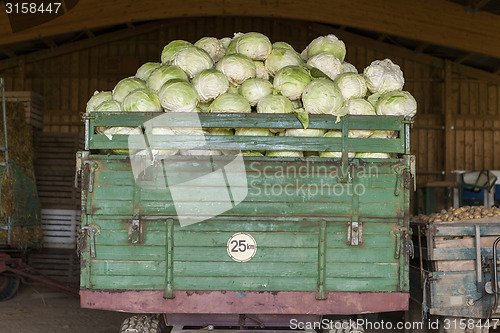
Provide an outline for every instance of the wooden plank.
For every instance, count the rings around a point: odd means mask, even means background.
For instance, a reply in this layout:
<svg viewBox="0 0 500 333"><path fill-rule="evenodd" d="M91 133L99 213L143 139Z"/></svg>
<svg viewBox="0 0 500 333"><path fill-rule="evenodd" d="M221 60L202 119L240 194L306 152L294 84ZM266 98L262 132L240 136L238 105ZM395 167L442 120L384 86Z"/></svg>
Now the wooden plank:
<svg viewBox="0 0 500 333"><path fill-rule="evenodd" d="M455 122L455 148L456 153L455 168L458 170L465 170L465 131L463 130L457 129L461 126L464 127L464 120L462 119L456 119Z"/></svg>
<svg viewBox="0 0 500 333"><path fill-rule="evenodd" d="M70 65L70 72L72 75L70 86L70 101L69 110L75 112L80 112L80 104L83 99L79 94L79 87L80 81L79 77L80 69L80 52L74 52L71 54Z"/></svg>
<svg viewBox="0 0 500 333"><path fill-rule="evenodd" d="M493 134L493 147L495 152L493 155L493 169L499 169L500 167L500 154L496 153L497 146L498 148L500 144L500 130L495 130ZM500 124L500 120L496 120L492 123L494 123L494 127L497 128ZM499 105L500 103L500 98L499 100Z"/></svg>
<svg viewBox="0 0 500 333"><path fill-rule="evenodd" d="M499 113L498 106L499 103L498 98L498 92L500 88L498 85L490 84L489 83L487 89L488 93L487 114L490 115L495 115Z"/></svg>
<svg viewBox="0 0 500 333"><path fill-rule="evenodd" d="M472 129L468 129L466 130L465 131L465 157L464 155L465 161L465 170L474 170L475 153L474 148L474 130ZM472 118L467 120L466 120L464 125L468 128L473 128L474 124L474 119Z"/></svg>
<svg viewBox="0 0 500 333"><path fill-rule="evenodd" d="M250 277L232 277L207 279L203 277L188 277L178 278L174 275L175 286L177 290L243 290L257 290L288 291L312 291L316 290L316 277L285 277L270 279L267 277L262 278ZM117 289L148 290L163 289L165 281L165 277L155 276L150 276L139 279L134 276L122 276L118 279L114 276L91 275L91 282L94 289Z"/></svg>
<svg viewBox="0 0 500 333"><path fill-rule="evenodd" d="M464 237L457 236L457 238L451 239L448 237L435 237L434 242L435 248L475 248L475 237L471 236L462 236ZM485 237L481 237L481 247L491 247L498 236L487 236Z"/></svg>
<svg viewBox="0 0 500 333"><path fill-rule="evenodd" d="M437 272L450 272L467 271L471 271L476 269L476 260L445 260L447 261L441 260L443 261L435 261L435 268Z"/></svg>
<svg viewBox="0 0 500 333"><path fill-rule="evenodd" d="M398 283L398 279L381 278L367 279L357 278L359 279L347 278L334 278L326 277L326 286L327 290L356 291L362 292L377 291L377 292L392 291L396 290Z"/></svg>
<svg viewBox="0 0 500 333"><path fill-rule="evenodd" d="M474 170L482 170L484 163L483 158L484 160L484 143L483 134L484 130L474 130L473 137L474 156L473 163ZM479 119L475 119L471 121L471 122L475 128L483 128L483 120Z"/></svg>
<svg viewBox="0 0 500 333"><path fill-rule="evenodd" d="M447 60L445 63L445 67L444 74L445 78L444 85L444 97L445 141L444 149L445 161L445 169L446 175L449 175L455 164L456 152L456 145L454 144L455 136L456 132L453 127L452 116L453 113L457 113L458 110L454 110L454 105L453 100L457 98L457 92L454 88L454 83L452 80L451 61Z"/></svg>

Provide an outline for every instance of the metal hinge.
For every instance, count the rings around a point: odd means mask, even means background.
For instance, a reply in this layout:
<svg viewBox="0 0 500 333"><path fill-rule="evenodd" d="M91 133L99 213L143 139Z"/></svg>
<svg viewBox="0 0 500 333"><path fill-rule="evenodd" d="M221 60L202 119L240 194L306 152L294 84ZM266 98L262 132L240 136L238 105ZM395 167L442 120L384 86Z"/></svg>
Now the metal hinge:
<svg viewBox="0 0 500 333"><path fill-rule="evenodd" d="M128 222L128 241L132 244L139 244L143 243L143 229L141 221L138 219L133 219Z"/></svg>
<svg viewBox="0 0 500 333"><path fill-rule="evenodd" d="M412 230L406 227L398 226L391 231L396 238L396 244L394 256L395 259L399 259L403 253L405 256L407 253L409 257L414 258L414 248L412 240Z"/></svg>
<svg viewBox="0 0 500 333"><path fill-rule="evenodd" d="M347 237L347 241L349 245L353 246L357 246L361 244L362 242L362 224L358 221L352 221L348 223Z"/></svg>
<svg viewBox="0 0 500 333"><path fill-rule="evenodd" d="M97 225L91 224L93 225L88 225L80 227L80 233L78 243L78 248L80 253L83 249L83 243L87 233L88 232L90 243L90 254L92 258L95 258L96 254L95 247L95 236L100 234L100 229Z"/></svg>

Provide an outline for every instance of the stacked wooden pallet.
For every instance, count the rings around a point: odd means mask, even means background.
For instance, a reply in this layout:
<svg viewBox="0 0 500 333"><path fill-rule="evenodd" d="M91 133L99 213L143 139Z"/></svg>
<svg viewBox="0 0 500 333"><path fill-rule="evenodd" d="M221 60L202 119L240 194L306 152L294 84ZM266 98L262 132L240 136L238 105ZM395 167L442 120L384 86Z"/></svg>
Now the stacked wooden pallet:
<svg viewBox="0 0 500 333"><path fill-rule="evenodd" d="M22 103L25 109L25 114L26 122L31 125L35 129L43 129L44 107L44 100L42 96L34 92L30 91L6 91L6 102L18 102Z"/></svg>
<svg viewBox="0 0 500 333"><path fill-rule="evenodd" d="M79 189L74 187L75 171L75 161L76 151L83 149L83 137L78 133L61 133L41 132L36 135L35 150L35 171L40 202L42 209L69 209L78 210L80 206L80 194Z"/></svg>
<svg viewBox="0 0 500 333"><path fill-rule="evenodd" d="M78 133L36 132L35 137L35 171L42 216L42 227L44 231L44 239L43 250L31 253L29 259L29 264L43 273L64 282L77 283L79 274L79 260L76 250L76 234L80 224L80 189L74 187L75 171L75 153L83 148L83 137Z"/></svg>
<svg viewBox="0 0 500 333"><path fill-rule="evenodd" d="M71 251L64 249L55 249L47 248L30 254L28 258L28 264L42 273L63 282L74 284L78 283L80 271L79 263L79 259L77 256L75 251Z"/></svg>

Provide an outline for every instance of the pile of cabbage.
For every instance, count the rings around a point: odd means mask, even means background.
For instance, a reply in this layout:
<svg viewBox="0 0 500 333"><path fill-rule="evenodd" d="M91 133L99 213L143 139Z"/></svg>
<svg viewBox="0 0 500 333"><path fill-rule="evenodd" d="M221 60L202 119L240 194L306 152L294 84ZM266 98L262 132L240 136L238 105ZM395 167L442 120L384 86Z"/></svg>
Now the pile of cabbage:
<svg viewBox="0 0 500 333"><path fill-rule="evenodd" d="M160 62L147 62L138 69L136 75L120 80L112 91L95 92L87 104L87 112L107 112L112 111L135 112L204 112L235 113L295 113L304 125L304 129L225 129L195 130L184 129L181 134L212 135L329 137L341 137L340 131L307 129L308 114L329 114L338 118L348 114L357 115L394 115L412 117L416 114L416 101L409 92L403 91L404 77L400 67L388 59L374 61L360 74L352 64L345 61L346 49L344 43L332 34L315 38L300 54L287 42L271 42L268 37L258 32L236 33L232 38L203 37L194 44L183 40L170 41L163 49ZM141 134L137 128L127 127L103 127L95 130L111 139L113 135L128 135ZM395 134L389 131L350 130L349 136L360 138L391 138ZM244 151L244 155L259 156L285 156L300 157L305 155L300 151ZM203 155L235 154L233 150L221 151L191 150L162 151L168 154ZM305 156L340 157L341 152L306 152ZM351 153L349 157L364 157L389 158L389 154ZM157 134L180 134L175 129L159 128Z"/></svg>

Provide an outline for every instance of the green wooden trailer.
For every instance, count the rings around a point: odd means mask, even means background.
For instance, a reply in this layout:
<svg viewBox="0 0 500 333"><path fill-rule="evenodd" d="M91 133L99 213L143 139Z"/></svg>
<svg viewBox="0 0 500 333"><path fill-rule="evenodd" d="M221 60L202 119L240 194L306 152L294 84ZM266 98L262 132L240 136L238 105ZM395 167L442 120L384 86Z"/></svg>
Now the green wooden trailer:
<svg viewBox="0 0 500 333"><path fill-rule="evenodd" d="M495 248L500 238L500 217L488 217L486 218L431 223L419 222L412 222L411 226L413 230L413 241L415 245L415 260L410 264L411 287L411 298L422 305L424 314L436 316L440 320L445 332L461 333L470 332L478 333L500 328L500 314L498 308L498 294L493 283L498 259Z"/></svg>
<svg viewBox="0 0 500 333"><path fill-rule="evenodd" d="M79 245L81 253L81 307L147 314L165 314L166 322L173 325L236 325L242 328L283 325L294 318L309 320L324 315L340 315L407 310L409 295L409 254L412 248L409 227L409 199L414 160L410 154L409 139L410 120L393 116L350 116L310 115L309 129L339 129L343 135L339 138L317 137L189 135L164 136L150 134L153 126L197 128L192 113L170 113L167 122L153 124L166 113L102 113L85 114L86 150L78 153L77 162L82 181L82 235ZM221 114L200 113L195 116L201 128L304 128L294 114ZM341 151L342 158L302 157L256 157L239 155L237 151ZM153 156L151 148L158 150L188 149L232 150L233 156ZM389 139L348 138L348 132L353 129L396 131L396 137ZM140 127L142 135L98 135L94 130L104 126ZM392 154L393 158L349 158L348 152L383 152ZM130 149L131 154L122 155L110 154L109 150ZM200 137L206 145L200 147Z"/></svg>

